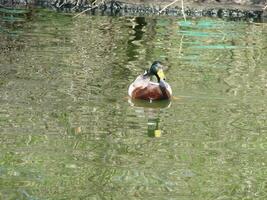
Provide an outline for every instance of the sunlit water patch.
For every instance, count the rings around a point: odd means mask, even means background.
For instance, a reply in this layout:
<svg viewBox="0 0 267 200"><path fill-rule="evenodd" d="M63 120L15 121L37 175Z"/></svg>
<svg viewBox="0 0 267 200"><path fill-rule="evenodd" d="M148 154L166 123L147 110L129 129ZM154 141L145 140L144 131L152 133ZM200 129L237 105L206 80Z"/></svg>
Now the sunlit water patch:
<svg viewBox="0 0 267 200"><path fill-rule="evenodd" d="M258 24L243 22L229 22L218 19L205 18L185 21L175 18L84 16L75 19L69 14L59 14L47 11L37 11L32 18L20 13L6 13L25 19L20 20L1 18L0 29L0 144L0 199L204 199L266 199L266 130L266 92L267 86L266 61L266 24ZM172 87L175 98L168 102L152 103L130 100L127 96L128 85L155 60L161 60L168 67L166 71L167 80Z"/></svg>

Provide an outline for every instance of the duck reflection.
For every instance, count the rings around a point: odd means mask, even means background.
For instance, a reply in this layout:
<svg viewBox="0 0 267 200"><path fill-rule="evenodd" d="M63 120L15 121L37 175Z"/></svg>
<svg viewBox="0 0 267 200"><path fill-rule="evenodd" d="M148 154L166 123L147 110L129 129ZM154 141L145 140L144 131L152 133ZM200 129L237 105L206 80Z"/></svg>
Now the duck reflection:
<svg viewBox="0 0 267 200"><path fill-rule="evenodd" d="M147 133L149 137L161 137L162 133L159 125L160 123L160 113L162 109L166 109L170 107L171 105L171 101L169 100L156 101L150 102L143 100L130 99L127 101L131 104L130 105L136 108L137 113L146 113L144 114L148 117L147 128Z"/></svg>

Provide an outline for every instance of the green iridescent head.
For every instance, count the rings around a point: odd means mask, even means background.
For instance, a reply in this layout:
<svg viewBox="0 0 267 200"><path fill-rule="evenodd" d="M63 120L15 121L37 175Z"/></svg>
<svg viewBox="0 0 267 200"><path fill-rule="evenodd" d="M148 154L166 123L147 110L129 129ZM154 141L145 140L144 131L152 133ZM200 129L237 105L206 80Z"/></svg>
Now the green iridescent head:
<svg viewBox="0 0 267 200"><path fill-rule="evenodd" d="M159 83L160 81L161 80L165 80L165 76L163 70L163 66L161 62L159 61L154 61L151 66L148 72L148 75L153 76L151 75L155 75L157 78Z"/></svg>

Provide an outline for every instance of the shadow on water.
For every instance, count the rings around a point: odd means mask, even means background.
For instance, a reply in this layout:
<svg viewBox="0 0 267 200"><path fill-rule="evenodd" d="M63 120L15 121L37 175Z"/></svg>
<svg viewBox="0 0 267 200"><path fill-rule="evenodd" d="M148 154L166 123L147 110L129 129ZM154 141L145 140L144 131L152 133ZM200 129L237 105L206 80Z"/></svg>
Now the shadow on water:
<svg viewBox="0 0 267 200"><path fill-rule="evenodd" d="M169 108L171 105L171 101L169 100L165 100L155 101L149 102L149 101L133 99L129 99L129 102L131 106L133 106L141 108L149 108L157 110L165 108Z"/></svg>

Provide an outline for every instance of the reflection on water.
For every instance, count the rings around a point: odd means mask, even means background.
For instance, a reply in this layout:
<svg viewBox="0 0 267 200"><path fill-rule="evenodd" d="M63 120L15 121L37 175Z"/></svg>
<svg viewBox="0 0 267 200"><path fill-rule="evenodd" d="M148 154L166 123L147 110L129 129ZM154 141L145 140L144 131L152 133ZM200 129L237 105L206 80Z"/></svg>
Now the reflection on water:
<svg viewBox="0 0 267 200"><path fill-rule="evenodd" d="M128 103L132 106L143 108L159 109L162 108L169 108L171 106L171 102L170 100L166 100L156 101L151 102L143 100L135 99L129 99Z"/></svg>
<svg viewBox="0 0 267 200"><path fill-rule="evenodd" d="M59 14L43 10L37 11L31 19L23 14L10 14L26 20L22 21L0 19L0 195L0 199L192 199L266 199L266 194L266 99L266 41L267 25L243 22L229 22L214 18L202 18L185 22L176 18L83 16L73 19L71 14ZM135 101L130 103L125 98L129 84L150 65L152 61L159 59L169 67L166 71L167 78L178 100L153 104Z"/></svg>
<svg viewBox="0 0 267 200"><path fill-rule="evenodd" d="M165 109L170 107L171 105L171 101L169 100L155 101L151 102L142 100L133 99L129 99L128 101L131 106L135 107L135 108L137 115L137 116L141 117L144 115L146 115L148 119L147 125L148 125L147 129L147 133L149 137L161 137L161 131L159 127L160 117L161 109Z"/></svg>

